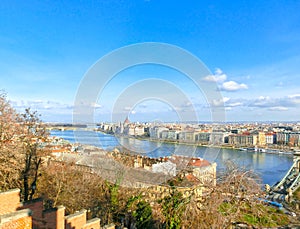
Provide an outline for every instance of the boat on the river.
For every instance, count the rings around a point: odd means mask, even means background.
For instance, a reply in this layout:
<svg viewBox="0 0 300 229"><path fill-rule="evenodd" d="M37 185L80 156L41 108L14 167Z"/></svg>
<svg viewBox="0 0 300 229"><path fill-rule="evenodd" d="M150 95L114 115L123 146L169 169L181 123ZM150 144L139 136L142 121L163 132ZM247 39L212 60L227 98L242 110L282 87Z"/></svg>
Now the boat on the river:
<svg viewBox="0 0 300 229"><path fill-rule="evenodd" d="M260 152L274 154L278 154L293 155L293 152L290 152L282 151L278 149L269 149L254 147L250 147L246 148L239 148L240 151L256 152Z"/></svg>

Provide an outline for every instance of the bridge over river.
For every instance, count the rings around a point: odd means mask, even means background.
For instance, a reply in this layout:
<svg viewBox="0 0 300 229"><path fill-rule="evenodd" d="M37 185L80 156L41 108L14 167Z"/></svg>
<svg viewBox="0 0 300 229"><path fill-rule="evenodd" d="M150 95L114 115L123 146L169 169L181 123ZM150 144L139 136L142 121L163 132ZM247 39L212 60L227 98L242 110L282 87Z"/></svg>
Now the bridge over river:
<svg viewBox="0 0 300 229"><path fill-rule="evenodd" d="M269 189L267 187L267 191L271 194L267 198L272 200L280 202L289 201L293 194L300 186L300 151L294 153L294 162L293 164L281 181L276 184Z"/></svg>

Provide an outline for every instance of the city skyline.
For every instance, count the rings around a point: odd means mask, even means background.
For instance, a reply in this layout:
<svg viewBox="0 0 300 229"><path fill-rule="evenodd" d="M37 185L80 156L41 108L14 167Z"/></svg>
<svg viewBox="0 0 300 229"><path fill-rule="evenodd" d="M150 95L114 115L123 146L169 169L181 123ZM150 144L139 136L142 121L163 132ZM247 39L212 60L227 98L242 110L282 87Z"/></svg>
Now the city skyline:
<svg viewBox="0 0 300 229"><path fill-rule="evenodd" d="M1 87L7 94L10 101L17 110L21 110L29 106L41 113L43 120L49 122L71 122L74 102L78 88L89 68L103 56L121 47L144 42L158 42L174 45L186 50L202 61L212 73L201 78L205 82L213 82L222 95L222 101L215 101L211 106L224 106L226 121L299 121L300 105L300 85L298 81L298 64L300 60L300 3L296 1L276 1L239 2L219 1L214 3L193 1L188 3L167 1L161 2L151 0L126 2L115 1L91 3L66 1L62 3L51 3L12 1L4 1L0 7L0 59ZM199 121L211 121L210 109L203 94L184 74L165 66L147 64L126 69L115 76L99 95L99 100L92 105L96 110L96 121L110 121L114 104L126 89L138 82L155 78L160 79L178 87L190 100L175 107L156 98L144 100L134 106L122 108L124 118L128 115L132 121L178 121L178 110L188 112L192 109L197 111Z"/></svg>

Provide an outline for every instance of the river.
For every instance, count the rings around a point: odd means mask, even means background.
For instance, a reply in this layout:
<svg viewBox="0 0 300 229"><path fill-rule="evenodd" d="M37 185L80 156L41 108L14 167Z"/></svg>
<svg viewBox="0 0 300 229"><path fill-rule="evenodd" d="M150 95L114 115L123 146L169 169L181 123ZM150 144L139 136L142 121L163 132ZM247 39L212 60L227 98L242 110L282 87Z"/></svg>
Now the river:
<svg viewBox="0 0 300 229"><path fill-rule="evenodd" d="M226 167L226 163L229 159L239 166L254 171L261 176L263 183L273 185L282 178L289 169L293 162L292 156L279 154L271 154L260 152L250 152L231 149L208 147L197 147L188 145L176 144L162 143L144 140L139 140L132 138L117 138L114 136L98 132L90 131L73 131L69 130L65 131L59 131L53 130L50 135L60 137L72 143L78 142L84 144L94 145L102 148L106 150L111 150L118 146L124 146L130 150L140 154L146 155L150 157L155 157L168 156L173 154L195 156L203 158L211 162L217 162L217 171L220 171Z"/></svg>

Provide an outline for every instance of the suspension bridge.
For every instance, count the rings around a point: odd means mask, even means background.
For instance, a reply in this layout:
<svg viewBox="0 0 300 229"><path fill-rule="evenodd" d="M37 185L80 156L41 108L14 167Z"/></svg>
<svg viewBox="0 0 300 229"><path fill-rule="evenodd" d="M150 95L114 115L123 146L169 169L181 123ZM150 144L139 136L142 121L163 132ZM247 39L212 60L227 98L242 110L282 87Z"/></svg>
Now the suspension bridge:
<svg viewBox="0 0 300 229"><path fill-rule="evenodd" d="M270 188L269 192L268 199L272 199L272 200L280 202L289 201L293 194L300 186L300 151L298 151L294 153L294 155L293 164L286 174L282 179L282 180Z"/></svg>

